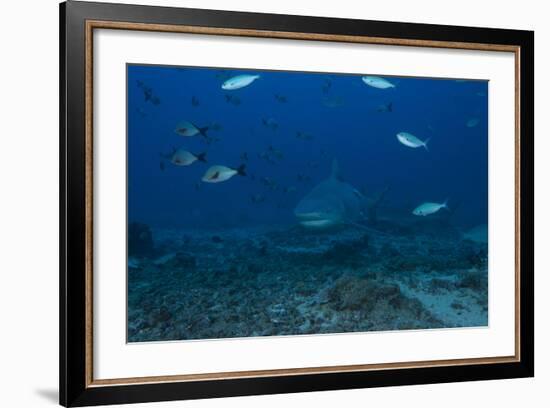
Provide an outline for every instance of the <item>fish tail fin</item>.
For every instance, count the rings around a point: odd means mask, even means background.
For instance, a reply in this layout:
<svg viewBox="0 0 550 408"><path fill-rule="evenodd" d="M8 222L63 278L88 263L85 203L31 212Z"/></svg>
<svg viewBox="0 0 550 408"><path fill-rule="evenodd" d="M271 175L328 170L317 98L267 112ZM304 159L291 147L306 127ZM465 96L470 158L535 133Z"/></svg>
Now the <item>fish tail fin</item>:
<svg viewBox="0 0 550 408"><path fill-rule="evenodd" d="M196 128L198 129L200 134L204 137L207 137L207 131L209 130L209 126L207 126L200 128L202 127Z"/></svg>
<svg viewBox="0 0 550 408"><path fill-rule="evenodd" d="M243 162L236 170L238 175L242 176L246 176L246 166Z"/></svg>
<svg viewBox="0 0 550 408"><path fill-rule="evenodd" d="M429 141L431 140L431 137L427 138L423 143L423 147L427 150L425 151L429 151L428 146L427 146Z"/></svg>
<svg viewBox="0 0 550 408"><path fill-rule="evenodd" d="M448 203L449 199L447 197L442 204L442 208L444 208L448 210L450 210L448 206Z"/></svg>
<svg viewBox="0 0 550 408"><path fill-rule="evenodd" d="M231 95L227 94L225 94L225 98L226 102L229 102L231 99Z"/></svg>
<svg viewBox="0 0 550 408"><path fill-rule="evenodd" d="M204 152L202 153L200 153L196 155L197 159L198 160L202 162L207 162L206 158L206 154L208 153Z"/></svg>

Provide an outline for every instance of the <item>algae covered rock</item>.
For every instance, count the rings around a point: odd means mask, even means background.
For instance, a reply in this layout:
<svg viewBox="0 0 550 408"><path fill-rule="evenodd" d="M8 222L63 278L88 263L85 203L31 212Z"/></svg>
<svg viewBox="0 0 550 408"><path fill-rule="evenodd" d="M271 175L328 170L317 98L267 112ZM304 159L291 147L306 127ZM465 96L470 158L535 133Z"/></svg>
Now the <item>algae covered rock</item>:
<svg viewBox="0 0 550 408"><path fill-rule="evenodd" d="M356 277L352 277L344 276L336 281L333 286L328 292L328 300L336 310L361 310L367 312L371 311L379 301L384 300L388 301L395 297L402 296L399 286L394 284L383 284L373 280Z"/></svg>
<svg viewBox="0 0 550 408"><path fill-rule="evenodd" d="M373 326L381 330L407 329L433 327L441 327L443 323L433 316L418 299L405 295L398 284L354 276L343 276L337 280L327 291L326 305L339 314L343 330L348 329L345 316L353 316L352 323L355 327L359 327L363 330L371 330Z"/></svg>

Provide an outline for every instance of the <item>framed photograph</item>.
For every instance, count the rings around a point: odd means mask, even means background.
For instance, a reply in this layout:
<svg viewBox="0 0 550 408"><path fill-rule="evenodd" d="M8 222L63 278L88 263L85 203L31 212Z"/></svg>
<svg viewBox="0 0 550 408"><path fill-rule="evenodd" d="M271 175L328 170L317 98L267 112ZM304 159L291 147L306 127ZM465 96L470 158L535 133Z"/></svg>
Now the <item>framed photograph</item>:
<svg viewBox="0 0 550 408"><path fill-rule="evenodd" d="M522 377L534 376L533 275L533 151L534 33L523 31L125 5L69 1L60 7L61 86L60 131L61 234L60 253L60 404L78 406Z"/></svg>

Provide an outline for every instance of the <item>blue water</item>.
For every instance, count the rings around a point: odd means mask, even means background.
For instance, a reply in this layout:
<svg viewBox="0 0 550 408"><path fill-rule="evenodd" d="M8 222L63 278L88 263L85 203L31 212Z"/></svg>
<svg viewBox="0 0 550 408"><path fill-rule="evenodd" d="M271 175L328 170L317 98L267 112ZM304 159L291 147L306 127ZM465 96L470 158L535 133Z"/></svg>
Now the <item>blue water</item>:
<svg viewBox="0 0 550 408"><path fill-rule="evenodd" d="M488 256L487 233L488 209L488 81L474 80L392 77L370 72L391 82L396 87L380 89L366 85L359 75L324 73L237 70L216 68L127 65L128 226L128 340L132 342L419 329L486 326L488 321ZM327 228L309 229L299 223L293 209L315 186L329 177L333 163L338 162L338 180L352 186L352 198L369 204L368 217L357 217ZM217 184L202 181L208 168L218 164L234 169L244 166L244 173ZM255 74L261 77L242 89L222 90L222 82L239 74ZM171 162L174 149L184 149L196 155L205 154L206 160L179 167ZM423 202L442 203L447 200L448 207L427 216L415 216L412 211ZM407 147L395 135L404 131L427 143L427 149ZM180 136L176 130L184 120L207 131L190 137Z"/></svg>
<svg viewBox="0 0 550 408"><path fill-rule="evenodd" d="M376 89L363 84L360 75L266 71L224 70L212 68L187 68L129 65L128 70L128 143L129 219L161 226L202 226L217 224L238 226L243 223L293 223L293 207L315 184L328 176L333 158L338 160L342 175L348 183L369 194L390 187L386 199L388 205L412 209L424 201L442 202L448 198L450 206L461 205L455 216L455 222L466 227L487 223L487 169L488 163L487 108L488 82L404 77L388 78L397 85L391 89ZM245 162L248 174L256 177L237 177L220 184L199 183L208 165L217 164L235 167ZM162 172L160 153L168 153L174 148L183 147L194 153L207 152L207 164L197 162L187 167L178 167L166 162ZM183 137L175 133L175 127L183 119L200 126L220 124L220 131L210 130L208 135L221 139L208 145L201 136ZM247 87L232 91L221 90L221 83L228 77L248 72L261 74L261 78ZM397 141L396 134L401 131L412 133L422 140L429 138L429 151L408 148ZM271 145L285 157L274 165L257 157ZM137 80L146 84L161 101L157 106L146 100ZM264 176L273 179L281 189L266 189L258 180ZM277 131L264 126L261 119L274 119L278 125ZM323 105L324 97L342 102L341 106L331 107ZM392 102L393 112L378 112L378 106ZM225 101L225 94L240 98L240 106ZM313 136L311 141L295 138L298 130ZM251 195L266 196L262 206L252 202ZM474 117L480 120L476 127L467 127L466 122ZM311 183L298 182L297 175L311 176ZM278 102L274 94L286 96L287 103ZM285 187L294 187L297 191L291 194L282 192ZM322 92L327 80L332 84L327 94ZM249 155L248 163L240 159L245 151ZM192 104L193 96L199 102L198 107Z"/></svg>

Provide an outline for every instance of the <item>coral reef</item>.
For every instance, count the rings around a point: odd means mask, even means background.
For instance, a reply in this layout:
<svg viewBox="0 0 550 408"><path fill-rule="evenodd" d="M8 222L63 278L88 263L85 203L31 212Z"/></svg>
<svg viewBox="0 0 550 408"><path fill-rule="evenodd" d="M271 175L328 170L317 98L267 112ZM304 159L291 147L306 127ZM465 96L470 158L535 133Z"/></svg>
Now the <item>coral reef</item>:
<svg viewBox="0 0 550 408"><path fill-rule="evenodd" d="M323 233L314 233L298 228L219 229L214 231L174 231L163 229L150 230L141 223L131 228L135 240L129 264L133 272L128 275L128 337L130 342L352 332L365 331L419 329L480 326L487 325L487 245L458 239L451 233L447 239L435 238L431 234L400 235L345 229ZM156 251L152 241L153 232L156 239Z"/></svg>

